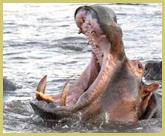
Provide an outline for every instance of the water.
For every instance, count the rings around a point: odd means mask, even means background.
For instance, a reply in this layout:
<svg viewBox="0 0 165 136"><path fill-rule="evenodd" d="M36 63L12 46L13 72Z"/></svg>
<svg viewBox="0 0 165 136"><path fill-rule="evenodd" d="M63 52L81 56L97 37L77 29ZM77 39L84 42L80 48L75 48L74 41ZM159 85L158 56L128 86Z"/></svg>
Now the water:
<svg viewBox="0 0 165 136"><path fill-rule="evenodd" d="M35 115L29 103L30 100L34 97L34 93L38 82L44 75L48 75L48 79L46 91L47 94L55 94L62 91L62 89L67 78L70 78L72 84L83 71L89 62L91 49L87 44L85 36L77 34L78 30L74 21L74 12L76 8L85 4L48 4L44 3L36 4L5 4L3 6L3 75L7 77L10 80L17 84L20 88L15 91L6 91L3 95L3 131L6 133L15 132L19 133L38 132L50 133L77 132L104 132L108 133L113 132L136 132L134 133L143 132L162 132L162 123L161 119L155 119L143 121L139 121L135 123L116 123L104 124L101 126L93 126L89 123L74 121L71 123L66 122L62 120L56 123L51 121L44 122L42 119ZM121 27L123 31L123 39L127 56L131 59L136 59L145 63L150 60L157 61L162 59L162 4L102 4L112 8L117 13L118 23ZM162 86L158 91L161 98L162 92ZM161 84L161 81L157 81Z"/></svg>

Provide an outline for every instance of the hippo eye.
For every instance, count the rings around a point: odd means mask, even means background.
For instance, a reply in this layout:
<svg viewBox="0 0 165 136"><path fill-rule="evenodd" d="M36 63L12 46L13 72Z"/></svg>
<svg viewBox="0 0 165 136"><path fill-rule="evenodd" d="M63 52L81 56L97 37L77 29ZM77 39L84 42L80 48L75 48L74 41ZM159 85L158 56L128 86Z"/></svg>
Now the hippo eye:
<svg viewBox="0 0 165 136"><path fill-rule="evenodd" d="M138 64L138 68L141 69L142 69L142 65L140 64Z"/></svg>

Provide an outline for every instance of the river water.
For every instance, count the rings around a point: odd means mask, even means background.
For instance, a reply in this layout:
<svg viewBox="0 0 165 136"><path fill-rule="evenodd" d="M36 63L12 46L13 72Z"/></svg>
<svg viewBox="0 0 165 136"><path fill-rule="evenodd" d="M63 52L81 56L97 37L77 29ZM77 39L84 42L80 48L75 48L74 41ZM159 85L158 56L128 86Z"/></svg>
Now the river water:
<svg viewBox="0 0 165 136"><path fill-rule="evenodd" d="M62 89L67 78L69 78L71 85L83 71L89 62L91 54L91 47L87 45L87 39L82 35L78 35L78 29L74 21L74 11L80 6L85 4L75 4L71 3L61 4L48 4L44 3L32 4L25 3L19 4L18 3L14 4L5 3L3 6L3 75L16 84L19 88L15 91L7 91L3 92L3 132L8 133L57 133L72 132L70 133L82 132L86 133L91 132L103 132L107 133L116 132L121 133L128 132L132 132L136 133L141 132L162 132L162 119L156 119L141 121L134 123L123 123L117 122L100 126L94 126L89 123L76 121L60 121L55 123L51 121L44 122L41 118L35 115L29 103L29 101L33 99L37 84L44 75L48 75L46 94L55 94L62 91ZM154 61L160 61L162 58L162 4L102 4L111 8L116 12L119 24L123 31L123 37L126 53L129 59L137 59L144 63L151 60ZM162 88L161 86L157 93L162 97ZM149 83L153 81L145 81ZM161 81L158 82L162 85Z"/></svg>

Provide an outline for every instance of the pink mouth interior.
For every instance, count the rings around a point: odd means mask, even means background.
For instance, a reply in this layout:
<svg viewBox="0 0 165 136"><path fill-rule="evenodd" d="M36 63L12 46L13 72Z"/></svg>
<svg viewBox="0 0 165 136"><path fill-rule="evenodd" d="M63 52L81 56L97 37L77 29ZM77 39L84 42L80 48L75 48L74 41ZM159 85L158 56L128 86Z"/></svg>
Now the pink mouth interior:
<svg viewBox="0 0 165 136"><path fill-rule="evenodd" d="M109 42L105 35L101 29L98 23L97 19L93 18L91 14L91 12L84 10L80 10L77 14L75 19L76 21L77 26L79 27L81 32L87 37L88 41L88 42L91 46L92 47L92 51L95 55L97 59L98 64L99 62L100 67L102 66L104 54L105 52L105 48L108 48L104 46L109 45Z"/></svg>
<svg viewBox="0 0 165 136"><path fill-rule="evenodd" d="M95 95L97 96L104 90L105 86L109 79L108 78L110 73L109 72L109 66L112 65L110 60L110 64L109 62L110 58L109 51L111 46L110 42L107 37L101 29L97 19L93 17L93 14L95 13L92 13L86 10L82 10L78 11L75 18L77 26L79 27L81 33L82 33L87 37L88 41L92 48L92 52L95 56L96 63L100 64L99 65L97 76L95 79L93 79L92 83L88 88L87 90L74 93L71 93L71 94L67 96L67 105L72 105L78 102L80 98L81 97L86 94L92 94L88 96L96 97L95 96ZM92 90L94 93L93 95L91 92ZM92 70L94 73L93 69L92 67Z"/></svg>

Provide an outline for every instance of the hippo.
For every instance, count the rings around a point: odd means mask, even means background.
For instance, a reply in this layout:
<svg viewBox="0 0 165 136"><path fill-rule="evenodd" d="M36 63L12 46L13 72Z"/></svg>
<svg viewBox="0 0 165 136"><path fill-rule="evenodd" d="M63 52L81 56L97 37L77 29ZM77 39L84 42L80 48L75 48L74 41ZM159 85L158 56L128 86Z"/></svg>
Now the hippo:
<svg viewBox="0 0 165 136"><path fill-rule="evenodd" d="M88 66L80 76L70 88L68 79L61 94L53 95L49 96L45 95L47 76L44 76L39 83L37 87L36 96L35 100L32 100L30 103L35 113L39 115L44 119L48 119L59 120L65 118L69 118L86 121L93 121L100 120L104 122L113 121L135 122L141 119L148 119L156 116L157 110L157 99L155 93L159 87L159 83L155 82L148 85L142 81L145 71L145 67L140 61L136 60L129 60L125 53L124 46L122 38L122 30L117 23L116 15L113 10L107 7L102 6L98 5L92 5L88 6L81 6L77 8L75 12L74 17L76 24L79 29L78 33L83 34L87 37L88 43L92 48L91 56L91 60Z"/></svg>
<svg viewBox="0 0 165 136"><path fill-rule="evenodd" d="M145 66L145 72L144 76L146 80L162 80L162 61L158 62L148 62Z"/></svg>
<svg viewBox="0 0 165 136"><path fill-rule="evenodd" d="M17 86L15 84L5 77L3 77L3 91L7 91L16 90L17 88Z"/></svg>

